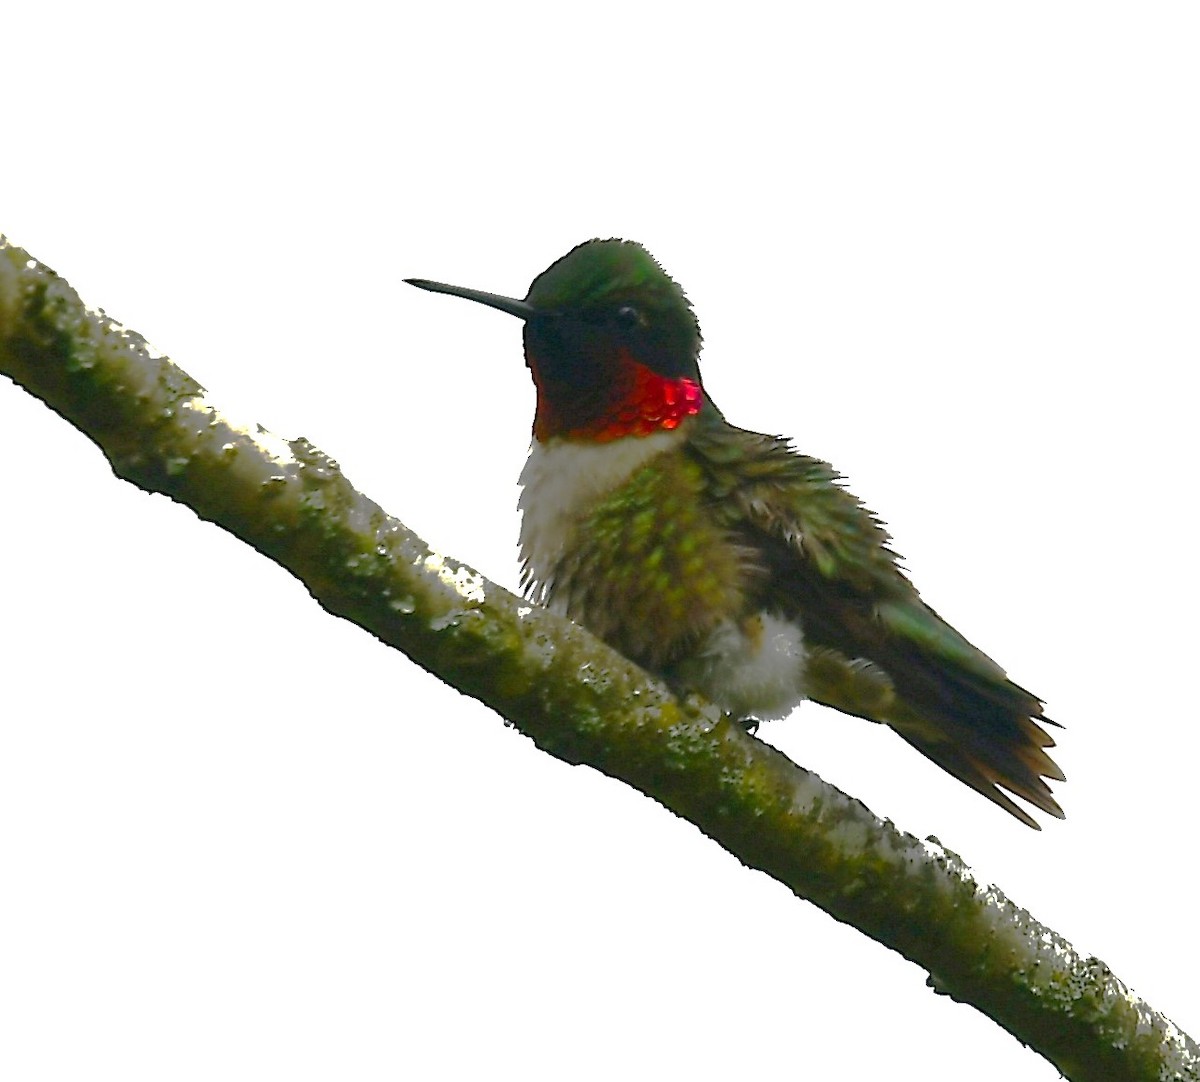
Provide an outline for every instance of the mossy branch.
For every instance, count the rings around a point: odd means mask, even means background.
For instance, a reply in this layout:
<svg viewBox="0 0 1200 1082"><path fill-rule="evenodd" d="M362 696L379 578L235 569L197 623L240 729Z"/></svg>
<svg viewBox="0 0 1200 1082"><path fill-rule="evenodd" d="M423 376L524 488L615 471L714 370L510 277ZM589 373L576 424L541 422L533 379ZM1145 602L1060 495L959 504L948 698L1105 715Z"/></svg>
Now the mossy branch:
<svg viewBox="0 0 1200 1082"><path fill-rule="evenodd" d="M96 442L119 476L149 491L164 493L239 537L298 577L324 608L361 626L449 684L487 704L547 752L571 763L585 763L634 787L691 822L745 863L923 967L934 990L977 1007L1076 1081L1200 1079L1200 1050L1190 1038L1129 991L1098 959L1082 955L991 886L978 882L960 858L934 842L903 834L700 701L683 701L578 626L516 598L458 561L440 554L349 484L334 461L303 440L285 441L219 413L195 381L101 311L87 309L66 282L0 237L0 369Z"/></svg>

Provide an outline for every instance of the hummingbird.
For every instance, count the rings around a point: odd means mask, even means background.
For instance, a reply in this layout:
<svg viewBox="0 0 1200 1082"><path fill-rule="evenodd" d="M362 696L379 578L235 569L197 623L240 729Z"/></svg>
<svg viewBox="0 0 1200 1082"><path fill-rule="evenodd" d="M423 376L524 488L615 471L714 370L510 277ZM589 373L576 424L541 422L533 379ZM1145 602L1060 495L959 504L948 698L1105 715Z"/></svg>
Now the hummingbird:
<svg viewBox="0 0 1200 1082"><path fill-rule="evenodd" d="M525 360L537 391L531 450L520 479L522 585L529 599L563 613L681 693L698 692L749 727L788 715L805 698L887 726L932 761L1034 829L1041 827L1013 796L1054 817L1065 817L1044 779L1066 780L1045 749L1054 747L1042 703L925 604L901 568L882 522L842 485L842 477L826 462L800 453L784 438L735 427L704 390L698 363L702 335L690 302L681 288L640 243L597 238L578 245L535 278L523 300L418 278L407 284L480 303L522 319Z"/></svg>

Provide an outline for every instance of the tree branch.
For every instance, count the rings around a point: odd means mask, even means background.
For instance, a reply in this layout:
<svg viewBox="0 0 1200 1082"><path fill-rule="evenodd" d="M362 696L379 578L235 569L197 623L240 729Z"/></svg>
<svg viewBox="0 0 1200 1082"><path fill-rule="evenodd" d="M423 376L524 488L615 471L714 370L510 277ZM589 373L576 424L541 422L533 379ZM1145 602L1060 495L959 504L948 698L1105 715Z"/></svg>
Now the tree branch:
<svg viewBox="0 0 1200 1082"><path fill-rule="evenodd" d="M335 462L302 439L285 441L219 413L194 380L100 311L87 309L66 282L0 237L0 369L97 442L119 477L177 500L241 538L299 578L324 608L363 627L451 685L483 701L551 755L618 777L691 822L744 862L926 969L934 990L973 1005L1046 1057L1072 1080L1200 1079L1200 1050L1189 1037L1130 992L1096 957L1085 957L991 886L979 883L957 854L903 833L697 699L680 702L662 685L571 622L526 603L459 562L440 554L349 484Z"/></svg>

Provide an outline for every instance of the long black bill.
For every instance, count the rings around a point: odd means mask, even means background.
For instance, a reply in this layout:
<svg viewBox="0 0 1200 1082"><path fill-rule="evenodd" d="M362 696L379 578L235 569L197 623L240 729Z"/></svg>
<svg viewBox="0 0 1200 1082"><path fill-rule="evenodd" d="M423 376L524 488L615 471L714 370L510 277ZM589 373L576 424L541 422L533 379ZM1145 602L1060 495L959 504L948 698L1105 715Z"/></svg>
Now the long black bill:
<svg viewBox="0 0 1200 1082"><path fill-rule="evenodd" d="M472 289L421 279L405 279L406 283L428 291L447 294L477 302L510 314L524 320L535 315L535 309L523 300L512 298Z"/></svg>

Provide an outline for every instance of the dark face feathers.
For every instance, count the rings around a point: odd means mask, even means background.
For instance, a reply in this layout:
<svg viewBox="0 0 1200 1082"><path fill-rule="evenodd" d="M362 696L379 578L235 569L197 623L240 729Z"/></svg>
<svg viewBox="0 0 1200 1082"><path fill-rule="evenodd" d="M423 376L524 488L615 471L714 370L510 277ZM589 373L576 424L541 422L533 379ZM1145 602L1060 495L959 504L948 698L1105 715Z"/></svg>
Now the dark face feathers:
<svg viewBox="0 0 1200 1082"><path fill-rule="evenodd" d="M576 367L582 363L602 365L620 349L626 349L637 361L665 377L688 377L699 383L698 358L701 342L700 329L686 295L642 246L634 242L614 239L586 241L561 258L534 280L524 301L537 314L526 319L525 350L551 378L563 367Z"/></svg>

